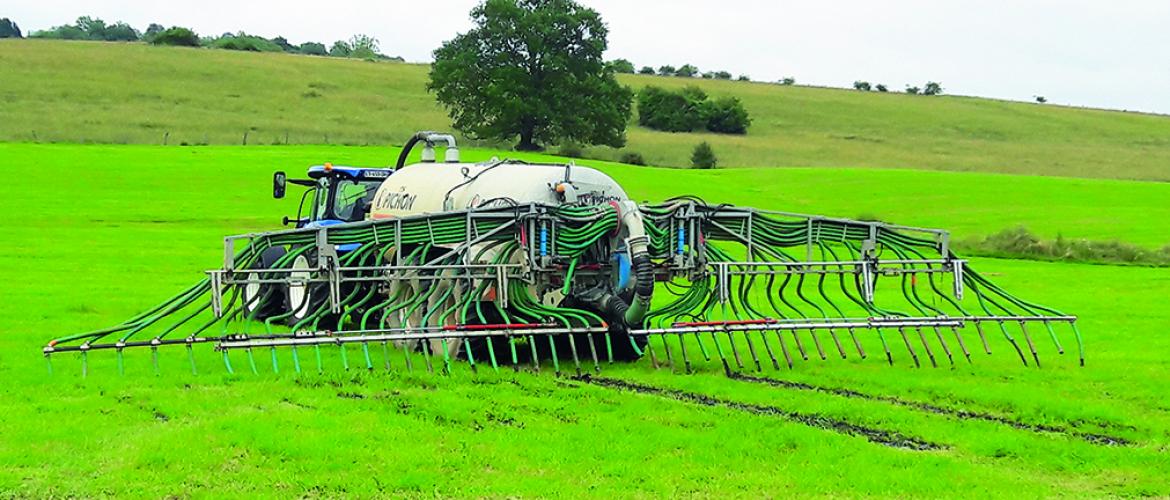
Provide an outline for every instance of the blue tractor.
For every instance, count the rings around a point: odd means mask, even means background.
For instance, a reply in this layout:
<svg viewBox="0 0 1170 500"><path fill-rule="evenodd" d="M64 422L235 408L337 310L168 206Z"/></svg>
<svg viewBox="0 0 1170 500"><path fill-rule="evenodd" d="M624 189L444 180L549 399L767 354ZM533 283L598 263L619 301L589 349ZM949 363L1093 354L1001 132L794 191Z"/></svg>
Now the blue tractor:
<svg viewBox="0 0 1170 500"><path fill-rule="evenodd" d="M287 184L292 184L308 188L302 193L295 218L283 217L284 226L293 225L297 228L316 228L365 220L368 216L373 198L383 181L394 173L395 169L340 166L326 164L309 167L307 179L291 179L282 171L273 174L273 197L279 199L285 197ZM280 316L290 323L298 323L328 295L318 290L316 284L307 283L276 284L255 282L244 286L245 308L256 320ZM276 246L266 250L253 265L253 269L271 269L288 253L286 247ZM316 260L313 255L299 255L292 261L292 269L306 269L291 276L308 280L310 264ZM336 250L340 255L355 250L360 244L337 245Z"/></svg>
<svg viewBox="0 0 1170 500"><path fill-rule="evenodd" d="M284 197L287 183L308 187L302 195L295 220L285 217L283 222L286 226L292 223L298 228L313 228L364 220L369 213L370 203L382 182L395 172L390 168L374 168L335 166L327 163L310 167L308 171L308 179L288 179L284 172L275 172L273 179L273 196L278 199Z"/></svg>

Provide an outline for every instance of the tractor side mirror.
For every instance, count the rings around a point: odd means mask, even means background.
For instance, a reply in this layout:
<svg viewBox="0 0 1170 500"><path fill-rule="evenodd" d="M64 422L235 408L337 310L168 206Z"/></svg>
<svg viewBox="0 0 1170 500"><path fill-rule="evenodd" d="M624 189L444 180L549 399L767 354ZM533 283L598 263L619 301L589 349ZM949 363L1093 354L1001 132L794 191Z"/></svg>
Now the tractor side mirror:
<svg viewBox="0 0 1170 500"><path fill-rule="evenodd" d="M285 173L281 171L276 171L273 176L273 197L276 199L282 199L285 195L287 178Z"/></svg>

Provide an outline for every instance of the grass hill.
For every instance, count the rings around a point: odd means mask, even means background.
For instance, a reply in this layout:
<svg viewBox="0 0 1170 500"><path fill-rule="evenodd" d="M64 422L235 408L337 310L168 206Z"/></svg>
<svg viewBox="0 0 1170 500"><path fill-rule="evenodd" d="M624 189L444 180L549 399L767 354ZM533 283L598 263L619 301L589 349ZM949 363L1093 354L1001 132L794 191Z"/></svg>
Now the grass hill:
<svg viewBox="0 0 1170 500"><path fill-rule="evenodd" d="M4 111L0 126L0 141L169 144L243 144L275 144L399 144L414 130L447 128L450 120L425 89L427 66L287 55L122 44L36 40L1 40L0 45L0 98ZM614 160L624 151L640 152L652 165L686 166L692 147L703 139L712 143L722 166L901 168L1170 181L1170 117L950 96L930 97L755 83L631 75L622 75L622 82L633 87L698 85L713 96L732 95L741 98L755 121L747 136L660 133L631 125L625 149L590 148L588 156Z"/></svg>

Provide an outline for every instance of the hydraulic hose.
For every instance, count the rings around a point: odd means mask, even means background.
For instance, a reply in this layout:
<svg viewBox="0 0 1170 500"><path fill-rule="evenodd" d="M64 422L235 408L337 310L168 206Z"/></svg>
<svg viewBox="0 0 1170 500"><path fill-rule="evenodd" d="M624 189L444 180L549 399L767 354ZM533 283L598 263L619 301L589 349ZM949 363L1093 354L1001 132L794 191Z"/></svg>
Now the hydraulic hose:
<svg viewBox="0 0 1170 500"><path fill-rule="evenodd" d="M628 302L607 288L595 288L584 292L576 298L592 305L601 311L605 317L614 320L620 320L628 329L641 327L650 307L654 286L654 269L650 254L649 242L642 215L633 201L625 201L617 204L621 224L627 231L626 245L631 257L631 269L635 282L632 299Z"/></svg>
<svg viewBox="0 0 1170 500"><path fill-rule="evenodd" d="M423 141L428 133L429 132L420 132L411 136L403 146L395 164L395 170L400 169L404 167L407 159L412 149L419 141Z"/></svg>

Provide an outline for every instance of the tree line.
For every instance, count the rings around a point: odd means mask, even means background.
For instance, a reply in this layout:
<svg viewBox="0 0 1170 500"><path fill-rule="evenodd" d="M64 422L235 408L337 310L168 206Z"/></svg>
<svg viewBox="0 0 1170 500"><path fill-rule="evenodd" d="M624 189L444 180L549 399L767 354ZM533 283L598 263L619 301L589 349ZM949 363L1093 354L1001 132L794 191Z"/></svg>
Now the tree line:
<svg viewBox="0 0 1170 500"><path fill-rule="evenodd" d="M656 70L649 66L644 66L635 72L635 65L628 60L619 58L606 63L617 73L667 76L688 77L698 77L706 79L732 80L734 76L729 72L721 70L701 72L695 65L687 64L677 68L669 65L662 66ZM742 74L734 78L738 81L751 81L750 76Z"/></svg>
<svg viewBox="0 0 1170 500"><path fill-rule="evenodd" d="M81 16L73 23L30 32L28 38L122 42L142 42L157 45L200 47L259 52L282 52L321 56L402 61L402 57L392 57L381 53L378 39L361 33L346 40L339 40L327 47L324 43L310 41L295 45L282 36L268 38L248 34L242 31L235 33L225 33L218 36L200 36L190 28L175 26L168 28L156 23L151 24L142 32L122 21L108 23L99 18ZM0 22L0 38L22 38L22 33L16 23L4 17Z"/></svg>
<svg viewBox="0 0 1170 500"><path fill-rule="evenodd" d="M905 89L905 93L913 95L941 95L944 90L939 82L929 81L922 87L911 85L907 85ZM887 86L880 83L872 85L867 81L858 80L853 83L853 89L865 92L873 91L885 93L889 91Z"/></svg>

